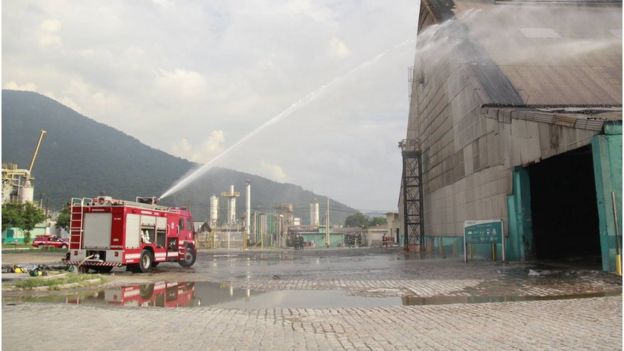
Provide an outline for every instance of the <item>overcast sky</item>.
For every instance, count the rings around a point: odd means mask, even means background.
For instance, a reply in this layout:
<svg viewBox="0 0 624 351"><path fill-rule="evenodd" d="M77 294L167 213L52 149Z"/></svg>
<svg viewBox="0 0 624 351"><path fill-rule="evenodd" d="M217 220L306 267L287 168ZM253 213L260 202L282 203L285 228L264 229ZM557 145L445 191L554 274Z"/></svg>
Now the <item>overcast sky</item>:
<svg viewBox="0 0 624 351"><path fill-rule="evenodd" d="M220 166L260 175L276 181L293 183L360 209L396 210L400 182L401 162L397 141L405 137L408 109L408 68L413 60L418 14L418 0L238 1L62 1L4 0L2 4L3 88L33 90L53 98L87 116L131 135L151 146L196 162L205 162L304 96L386 51L385 55L340 79L315 100L255 136L218 162Z"/></svg>

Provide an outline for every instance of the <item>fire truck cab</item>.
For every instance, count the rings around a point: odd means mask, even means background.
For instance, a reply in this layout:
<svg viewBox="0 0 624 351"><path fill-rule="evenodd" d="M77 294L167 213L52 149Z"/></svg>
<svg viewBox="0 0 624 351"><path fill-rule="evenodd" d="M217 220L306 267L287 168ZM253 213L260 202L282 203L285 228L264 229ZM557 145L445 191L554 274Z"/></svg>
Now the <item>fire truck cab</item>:
<svg viewBox="0 0 624 351"><path fill-rule="evenodd" d="M135 202L113 199L107 196L99 196L95 198L72 198L70 205L70 247L65 261L69 264L77 266L80 271L85 272L90 269L100 272L109 272L115 267L126 266L128 270L136 272L147 272L162 262L177 262L184 267L190 267L195 263L197 252L191 213L187 208L161 206L157 204L156 198L138 198Z"/></svg>

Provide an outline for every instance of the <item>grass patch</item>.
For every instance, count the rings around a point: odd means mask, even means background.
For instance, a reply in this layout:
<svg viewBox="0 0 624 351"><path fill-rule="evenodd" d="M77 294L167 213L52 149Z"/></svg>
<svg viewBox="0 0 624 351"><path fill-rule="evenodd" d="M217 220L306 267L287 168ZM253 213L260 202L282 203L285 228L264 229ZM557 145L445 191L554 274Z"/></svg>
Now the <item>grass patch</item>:
<svg viewBox="0 0 624 351"><path fill-rule="evenodd" d="M25 289L31 289L37 287L47 286L53 289L58 288L59 285L74 283L82 283L88 280L94 279L98 279L102 282L104 282L104 278L98 274L68 274L59 278L41 277L34 277L22 280L15 282L14 286L18 288Z"/></svg>
<svg viewBox="0 0 624 351"><path fill-rule="evenodd" d="M14 248L12 249L19 248L32 248L31 244L27 244L9 243L2 243L2 248L5 249Z"/></svg>

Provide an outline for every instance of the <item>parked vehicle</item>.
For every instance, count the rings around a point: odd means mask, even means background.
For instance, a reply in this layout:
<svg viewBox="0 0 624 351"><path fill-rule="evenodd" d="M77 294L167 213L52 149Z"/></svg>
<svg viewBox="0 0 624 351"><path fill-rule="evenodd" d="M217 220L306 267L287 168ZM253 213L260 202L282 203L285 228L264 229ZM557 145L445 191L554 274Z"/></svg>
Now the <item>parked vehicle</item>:
<svg viewBox="0 0 624 351"><path fill-rule="evenodd" d="M113 199L107 196L101 196L94 198L75 198L71 199L70 249L66 258L66 263L77 266L83 273L91 269L100 272L109 272L115 267L126 266L128 270L136 272L147 272L162 262L177 262L184 267L191 267L195 262L197 253L195 235L190 211L182 207L170 207L157 205L157 198L137 198L136 202Z"/></svg>
<svg viewBox="0 0 624 351"><path fill-rule="evenodd" d="M31 245L36 248L41 247L69 248L69 241L67 238L63 238L53 235L40 235L36 237Z"/></svg>

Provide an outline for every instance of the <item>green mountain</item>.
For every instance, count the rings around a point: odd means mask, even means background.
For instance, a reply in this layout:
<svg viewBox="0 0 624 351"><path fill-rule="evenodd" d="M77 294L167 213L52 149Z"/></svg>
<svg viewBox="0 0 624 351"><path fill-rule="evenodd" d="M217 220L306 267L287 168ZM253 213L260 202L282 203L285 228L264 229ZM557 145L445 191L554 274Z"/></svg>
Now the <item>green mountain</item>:
<svg viewBox="0 0 624 351"><path fill-rule="evenodd" d="M115 198L133 199L137 196L159 196L177 180L197 165L184 159L176 157L143 144L138 140L115 129L90 119L51 99L33 92L2 90L2 163L17 163L20 168L28 168L40 129L47 130L47 135L34 168L35 186L35 200L48 199L50 208L60 208L73 197L92 197L102 192ZM292 203L295 209L295 216L301 217L304 224L309 222L309 203L318 198L323 215L326 201L325 197L305 190L298 185L278 183L259 176L222 168L213 168L202 177L164 202L171 205L190 205L196 221L207 217L210 195L227 191L232 183L243 196L239 198L238 213L243 214L245 181L250 181L252 186L252 209L268 213L279 203ZM343 224L345 217L357 211L330 199L330 216L332 223ZM221 199L220 207L225 209L226 203Z"/></svg>

